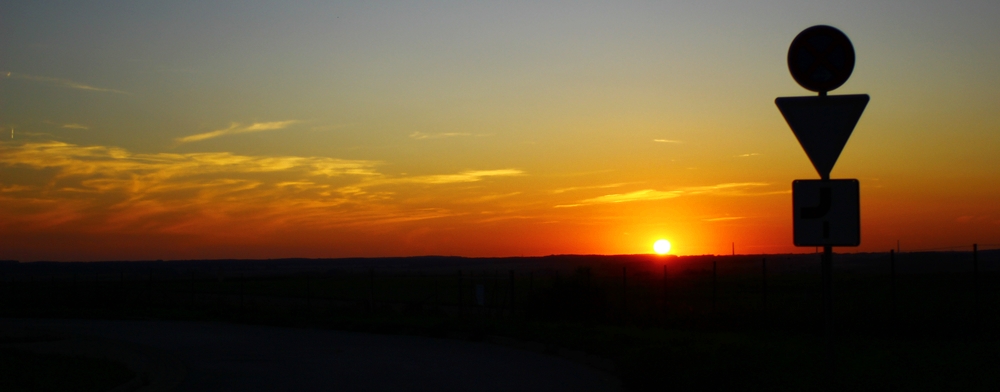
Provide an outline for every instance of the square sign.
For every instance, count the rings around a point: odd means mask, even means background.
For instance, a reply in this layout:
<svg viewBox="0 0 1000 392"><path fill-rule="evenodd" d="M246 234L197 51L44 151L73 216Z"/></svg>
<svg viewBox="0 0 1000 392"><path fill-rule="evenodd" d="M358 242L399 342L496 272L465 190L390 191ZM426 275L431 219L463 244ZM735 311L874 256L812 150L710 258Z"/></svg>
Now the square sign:
<svg viewBox="0 0 1000 392"><path fill-rule="evenodd" d="M860 246L860 208L859 181L855 179L842 179L840 180L793 180L793 219L794 245L799 246Z"/></svg>

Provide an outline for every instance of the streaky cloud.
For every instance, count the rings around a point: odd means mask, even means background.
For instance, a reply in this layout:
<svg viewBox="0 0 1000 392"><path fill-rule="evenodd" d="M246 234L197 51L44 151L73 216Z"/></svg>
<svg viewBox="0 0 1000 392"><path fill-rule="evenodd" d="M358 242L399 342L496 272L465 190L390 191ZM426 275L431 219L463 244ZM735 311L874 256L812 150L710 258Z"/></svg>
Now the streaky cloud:
<svg viewBox="0 0 1000 392"><path fill-rule="evenodd" d="M553 194L557 194L564 193L574 191L592 189L603 189L620 187L628 183L616 183L612 184L609 184L592 186L572 187L556 189L549 192Z"/></svg>
<svg viewBox="0 0 1000 392"><path fill-rule="evenodd" d="M467 204L481 203L512 197L520 194L523 192L509 192L511 193L499 194L490 194L456 201L456 203Z"/></svg>
<svg viewBox="0 0 1000 392"><path fill-rule="evenodd" d="M247 133L277 130L283 129L298 122L297 120L285 120L287 121L268 122L254 123L250 125L246 126L234 122L227 128L204 133L191 135L176 139L179 143L185 143L201 141L227 135Z"/></svg>
<svg viewBox="0 0 1000 392"><path fill-rule="evenodd" d="M471 136L473 135L470 133L441 133L429 134L421 132L413 132L408 137L419 140L426 139L433 139L454 137Z"/></svg>
<svg viewBox="0 0 1000 392"><path fill-rule="evenodd" d="M122 148L106 146L87 146L52 141L18 144L0 144L0 169L13 168L35 170L40 182L36 184L0 178L0 213L10 218L0 221L0 231L15 227L21 230L75 230L80 233L178 233L216 236L237 227L246 228L249 237L274 230L300 230L350 228L381 230L388 225L462 215L439 204L483 203L514 196L519 193L464 193L458 198L441 197L438 192L424 188L482 181L487 179L523 175L519 169L467 170L452 174L388 177L377 170L382 162L301 156L253 156L222 152L196 153L136 153ZM413 203L415 197L436 205ZM380 185L387 189L366 189Z"/></svg>
<svg viewBox="0 0 1000 392"><path fill-rule="evenodd" d="M5 77L12 79L18 79L25 80L53 85L61 87L89 91L130 95L132 95L125 91L114 89L97 87L64 79L24 74L19 73L7 72Z"/></svg>
<svg viewBox="0 0 1000 392"><path fill-rule="evenodd" d="M738 217L735 216L731 217L722 217L703 219L703 221L710 222L715 222L728 221L745 219L747 217Z"/></svg>
<svg viewBox="0 0 1000 392"><path fill-rule="evenodd" d="M454 174L446 174L430 175L407 177L393 177L395 178L384 177L370 178L360 183L340 188L337 191L343 194L366 194L365 188L370 188L383 186L413 184L432 185L437 185L463 183L478 182L490 177L496 177L517 176L524 175L524 171L517 169L497 169L495 170L469 170Z"/></svg>
<svg viewBox="0 0 1000 392"><path fill-rule="evenodd" d="M681 188L685 194L702 194L709 193L718 194L743 195L745 194L744 190L750 188L766 186L770 185L769 183L753 182L745 182L741 183L728 183L706 186Z"/></svg>
<svg viewBox="0 0 1000 392"><path fill-rule="evenodd" d="M512 176L524 175L523 171L516 169L498 169L496 170L476 170L466 171L455 174L431 175L400 179L400 182L407 182L425 184L446 184L453 183L474 182L479 181L487 177Z"/></svg>
<svg viewBox="0 0 1000 392"><path fill-rule="evenodd" d="M373 169L379 163L374 161L348 160L320 157L276 156L248 156L222 152L177 154L173 153L158 153L148 154L132 153L122 148L102 146L82 146L61 142L44 142L40 143L28 143L14 147L0 147L0 165L58 169L57 178L90 177L134 179L140 179L148 175L151 180L164 181L175 177L227 173L260 173L297 170L309 175L329 177L343 175L372 176L381 175Z"/></svg>
<svg viewBox="0 0 1000 392"><path fill-rule="evenodd" d="M767 183L747 182L745 183L726 183L708 186L692 187L688 187L670 191L661 191L653 189L647 189L626 193L605 195L582 200L571 204L565 204L554 206L557 208L564 208L600 204L607 204L628 202L661 200L685 196L708 194L728 196L755 196L760 194L751 194L746 192L746 189L770 185Z"/></svg>
<svg viewBox="0 0 1000 392"><path fill-rule="evenodd" d="M621 194L611 194L583 200L578 204L594 204L617 203L651 200L659 200L678 197L684 194L680 191L659 191L651 189L646 189L633 192Z"/></svg>

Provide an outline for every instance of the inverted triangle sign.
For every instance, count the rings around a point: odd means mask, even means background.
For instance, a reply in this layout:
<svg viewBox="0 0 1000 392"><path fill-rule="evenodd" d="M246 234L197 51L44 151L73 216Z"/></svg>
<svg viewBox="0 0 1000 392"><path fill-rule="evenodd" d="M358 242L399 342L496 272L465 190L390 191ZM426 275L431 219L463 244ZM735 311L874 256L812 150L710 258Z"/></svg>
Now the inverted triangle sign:
<svg viewBox="0 0 1000 392"><path fill-rule="evenodd" d="M775 102L782 114L822 179L828 179L831 171L869 101L868 94L852 95L787 97L777 98Z"/></svg>

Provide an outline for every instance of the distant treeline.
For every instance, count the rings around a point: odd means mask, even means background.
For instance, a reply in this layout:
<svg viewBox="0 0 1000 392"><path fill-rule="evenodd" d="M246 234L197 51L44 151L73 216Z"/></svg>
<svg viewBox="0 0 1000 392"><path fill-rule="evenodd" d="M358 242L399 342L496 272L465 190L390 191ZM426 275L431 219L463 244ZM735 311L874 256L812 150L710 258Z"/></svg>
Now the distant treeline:
<svg viewBox="0 0 1000 392"><path fill-rule="evenodd" d="M742 261L766 259L772 260L770 267L775 272L818 270L819 254L713 255L676 256L638 255L556 255L533 257L506 257L484 258L449 256L427 256L372 258L318 258L243 259L94 261L90 262L57 262L49 261L19 262L15 260L0 260L0 273L67 273L72 271L129 272L154 270L163 271L212 270L259 275L317 272L365 271L372 269L389 272L438 273L450 274L458 269L473 270L506 270L525 271L543 269L558 271L571 271L581 267L611 273L623 265L633 266L639 270L652 270L665 263L672 268L706 268L715 260L735 265ZM899 253L899 273L962 272L972 267L972 245L968 251ZM888 268L889 252L881 253L855 253L835 254L834 269L865 273L883 273ZM1000 271L1000 262L996 262L1000 253L1000 249L978 251L979 256L988 262L981 267L985 271Z"/></svg>

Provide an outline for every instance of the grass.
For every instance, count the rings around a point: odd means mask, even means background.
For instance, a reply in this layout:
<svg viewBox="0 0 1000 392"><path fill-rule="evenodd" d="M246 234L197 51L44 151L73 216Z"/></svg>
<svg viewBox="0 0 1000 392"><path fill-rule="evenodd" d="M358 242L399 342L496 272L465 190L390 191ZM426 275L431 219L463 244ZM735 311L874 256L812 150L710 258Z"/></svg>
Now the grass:
<svg viewBox="0 0 1000 392"><path fill-rule="evenodd" d="M57 392L71 391L88 392L107 391L132 379L136 375L124 366L106 359L97 359L51 354L40 354L8 347L0 347L0 390L9 392L34 391L42 392L49 391Z"/></svg>

